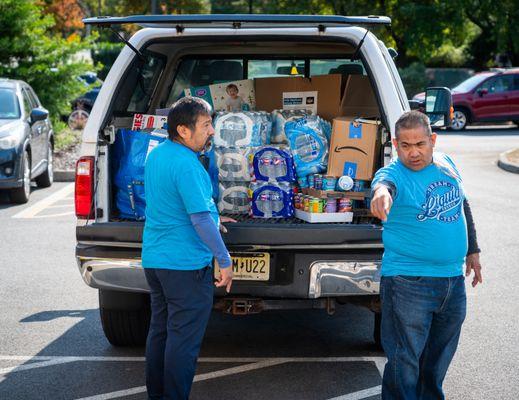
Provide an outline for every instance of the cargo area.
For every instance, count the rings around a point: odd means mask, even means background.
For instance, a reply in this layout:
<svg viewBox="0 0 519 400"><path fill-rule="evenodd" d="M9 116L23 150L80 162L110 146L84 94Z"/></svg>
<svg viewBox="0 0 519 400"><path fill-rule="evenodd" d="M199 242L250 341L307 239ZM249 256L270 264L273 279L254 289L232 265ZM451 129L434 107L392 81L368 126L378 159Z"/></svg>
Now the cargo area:
<svg viewBox="0 0 519 400"><path fill-rule="evenodd" d="M109 207L105 211L109 222L90 224L97 240L102 239L101 227L105 226L115 240L132 242L141 240L145 206L144 165L148 152L167 138L167 110L180 97L190 95L205 98L214 108L215 137L211 147L200 157L211 177L215 200L221 214L237 219L237 223L229 224L225 241L232 246L280 244L292 245L346 243L354 241L380 241L380 222L369 213L369 185L374 174L390 151L390 141L368 68L361 59L351 60L355 49L346 42L294 42L276 38L262 42L239 40L206 43L198 38L196 44L181 40L152 43L142 52L144 60L136 59L117 89L105 125L113 130L107 150ZM82 229L83 240L90 240L88 227Z"/></svg>

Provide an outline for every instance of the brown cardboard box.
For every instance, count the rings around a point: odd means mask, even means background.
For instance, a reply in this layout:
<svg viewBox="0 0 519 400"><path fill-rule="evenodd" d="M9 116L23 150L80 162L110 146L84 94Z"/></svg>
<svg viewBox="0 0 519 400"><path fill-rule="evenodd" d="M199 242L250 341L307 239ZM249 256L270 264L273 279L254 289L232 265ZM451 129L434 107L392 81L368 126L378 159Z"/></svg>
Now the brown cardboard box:
<svg viewBox="0 0 519 400"><path fill-rule="evenodd" d="M379 153L379 145L378 122L371 120L356 120L346 117L340 117L333 120L332 134L331 139L327 175L337 176L348 175L355 179L366 180L372 179L376 167L376 163Z"/></svg>
<svg viewBox="0 0 519 400"><path fill-rule="evenodd" d="M336 117L341 114L341 95L342 75L338 74L332 74L328 75L314 76L310 78L296 77L255 78L256 109L270 112L275 109L283 109L283 92L300 92L317 91L317 114L324 119L331 121Z"/></svg>
<svg viewBox="0 0 519 400"><path fill-rule="evenodd" d="M347 78L343 96L342 97L340 114L337 115L359 118L373 118L380 117L380 112L376 98L368 76L360 75L349 75Z"/></svg>

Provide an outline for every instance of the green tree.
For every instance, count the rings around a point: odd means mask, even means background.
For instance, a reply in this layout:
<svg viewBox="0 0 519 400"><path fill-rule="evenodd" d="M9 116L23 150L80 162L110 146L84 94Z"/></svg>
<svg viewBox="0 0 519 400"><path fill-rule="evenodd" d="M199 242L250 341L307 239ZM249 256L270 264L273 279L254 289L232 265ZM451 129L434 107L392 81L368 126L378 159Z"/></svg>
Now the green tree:
<svg viewBox="0 0 519 400"><path fill-rule="evenodd" d="M49 110L53 119L58 119L60 114L66 114L70 109L69 101L77 95L84 89L76 77L87 70L92 70L93 66L83 61L74 59L78 52L88 47L91 42L83 40L77 35L73 35L65 39L51 32L54 22L51 15L42 15L41 9L34 0L1 0L0 5L0 76L5 77L24 80L32 86L45 107Z"/></svg>

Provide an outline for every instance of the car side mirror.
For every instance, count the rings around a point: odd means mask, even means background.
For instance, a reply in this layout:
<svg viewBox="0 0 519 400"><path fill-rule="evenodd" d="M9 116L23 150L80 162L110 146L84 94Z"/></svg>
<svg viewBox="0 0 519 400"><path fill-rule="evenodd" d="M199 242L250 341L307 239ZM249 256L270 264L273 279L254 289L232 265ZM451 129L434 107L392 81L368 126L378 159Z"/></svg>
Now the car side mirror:
<svg viewBox="0 0 519 400"><path fill-rule="evenodd" d="M49 113L46 109L40 108L35 108L31 110L30 115L30 119L31 123L44 120L48 117Z"/></svg>
<svg viewBox="0 0 519 400"><path fill-rule="evenodd" d="M428 116L432 127L449 127L451 124L453 114L452 95L450 89L443 87L431 87L426 89L425 106L425 112Z"/></svg>
<svg viewBox="0 0 519 400"><path fill-rule="evenodd" d="M484 88L481 88L477 90L477 95L478 93L479 97L483 97L484 95L488 94L488 89Z"/></svg>

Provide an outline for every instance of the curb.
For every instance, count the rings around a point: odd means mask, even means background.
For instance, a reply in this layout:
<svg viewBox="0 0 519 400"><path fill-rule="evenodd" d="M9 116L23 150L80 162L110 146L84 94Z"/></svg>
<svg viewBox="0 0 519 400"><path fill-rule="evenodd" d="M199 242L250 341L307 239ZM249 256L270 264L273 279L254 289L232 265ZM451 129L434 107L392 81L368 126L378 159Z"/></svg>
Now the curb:
<svg viewBox="0 0 519 400"><path fill-rule="evenodd" d="M514 149L506 151L500 154L499 157L497 164L500 168L509 172L515 173L519 174L519 164L509 161L507 155L518 149Z"/></svg>
<svg viewBox="0 0 519 400"><path fill-rule="evenodd" d="M55 170L53 171L54 175L54 181L57 182L75 182L75 171L73 170Z"/></svg>

